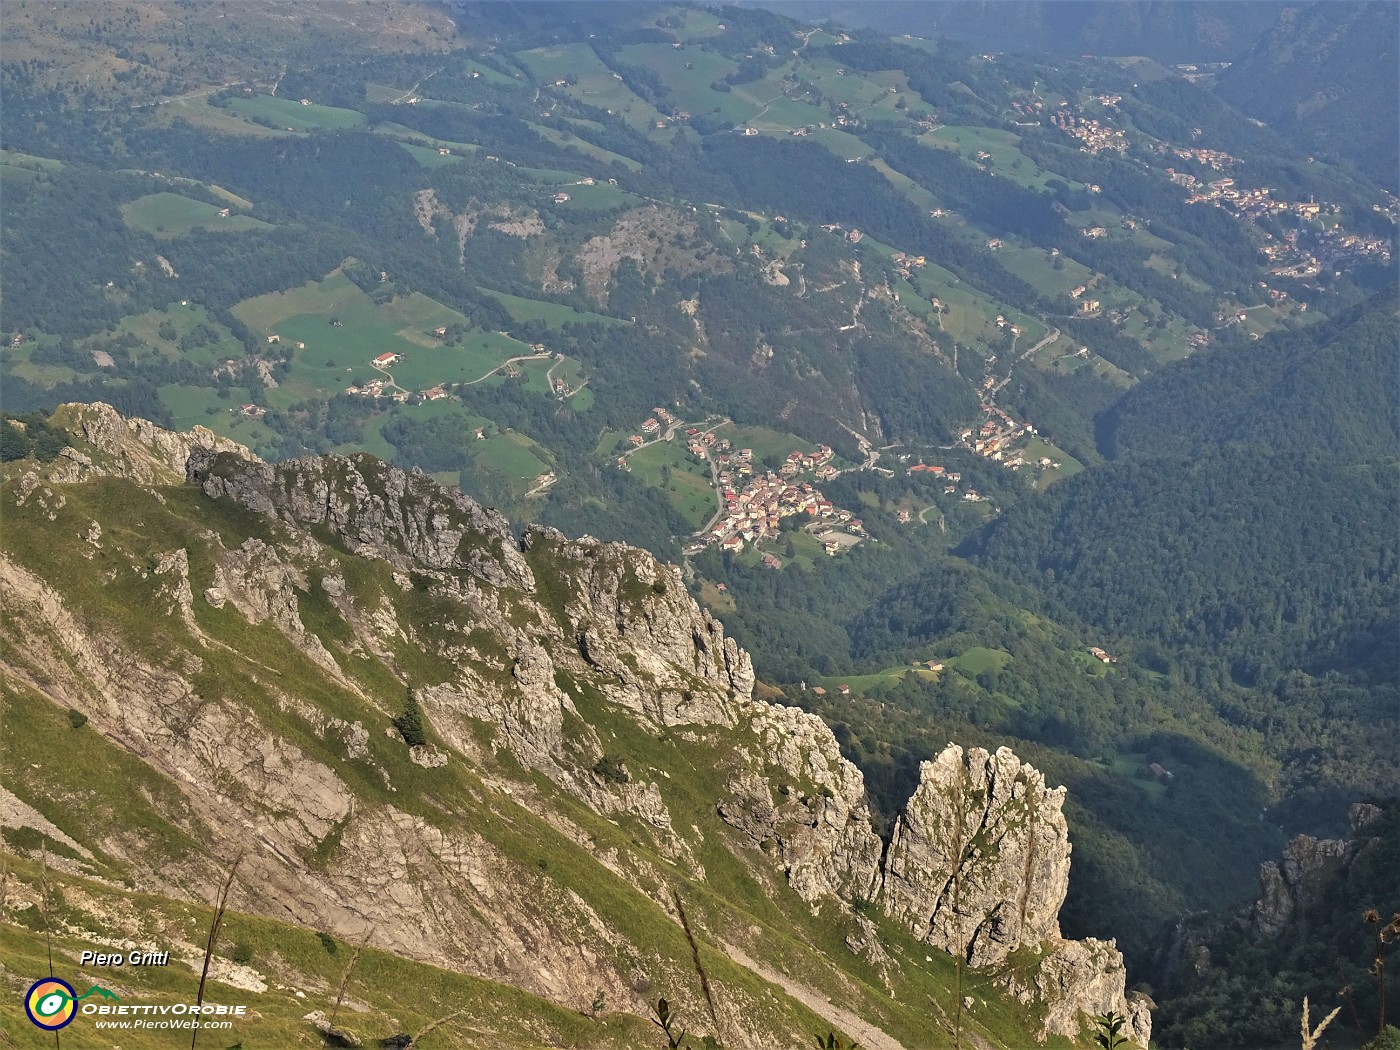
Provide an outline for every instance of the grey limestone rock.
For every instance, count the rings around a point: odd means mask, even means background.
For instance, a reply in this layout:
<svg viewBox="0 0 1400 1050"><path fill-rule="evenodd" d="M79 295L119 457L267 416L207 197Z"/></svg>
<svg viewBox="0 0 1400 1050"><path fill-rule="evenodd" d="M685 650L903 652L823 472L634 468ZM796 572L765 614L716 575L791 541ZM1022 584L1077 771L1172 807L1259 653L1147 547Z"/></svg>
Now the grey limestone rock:
<svg viewBox="0 0 1400 1050"><path fill-rule="evenodd" d="M922 763L920 783L897 824L885 864L882 900L886 911L922 938L950 952L964 954L975 967L999 963L1020 946L1059 936L1057 914L1067 892L1070 849L1063 813L1064 789L1047 789L1043 775L1003 747L995 753L950 745L932 762Z"/></svg>

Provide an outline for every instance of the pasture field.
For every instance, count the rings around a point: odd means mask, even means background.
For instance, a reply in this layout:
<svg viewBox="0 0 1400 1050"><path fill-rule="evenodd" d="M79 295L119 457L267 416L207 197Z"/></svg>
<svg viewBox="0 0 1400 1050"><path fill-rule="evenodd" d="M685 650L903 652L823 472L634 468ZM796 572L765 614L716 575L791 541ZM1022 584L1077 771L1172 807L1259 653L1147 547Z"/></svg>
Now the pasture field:
<svg viewBox="0 0 1400 1050"><path fill-rule="evenodd" d="M269 454L279 444L279 436L262 421L242 415L237 408L252 396L246 387L231 387L227 399L218 398L215 388L172 385L161 386L157 391L162 404L170 411L174 429L183 430L199 425L246 446L260 454Z"/></svg>
<svg viewBox="0 0 1400 1050"><path fill-rule="evenodd" d="M981 293L970 288L950 271L929 262L926 267L914 272L911 283L928 298L938 298L945 310L938 322L939 327L961 344L968 346L984 345L998 338L999 333L994 324L995 305Z"/></svg>
<svg viewBox="0 0 1400 1050"><path fill-rule="evenodd" d="M452 150L453 156L479 151L481 147L477 144L460 142L436 138L425 133L398 123L388 122L376 125L373 131L404 143L410 143L420 146L432 148L435 154L437 147L444 146Z"/></svg>
<svg viewBox="0 0 1400 1050"><path fill-rule="evenodd" d="M849 687L850 695L857 696L862 695L874 687L891 684L903 680L909 673L927 681L937 681L939 674L928 669L899 666L869 674L828 677L822 677L814 680L830 693L838 693L839 686L843 684Z"/></svg>
<svg viewBox="0 0 1400 1050"><path fill-rule="evenodd" d="M597 323L611 325L623 325L628 323L621 319L590 312L578 311L566 305L512 295L479 286L477 290L493 298L503 306L516 322L539 321L555 329L571 323Z"/></svg>
<svg viewBox="0 0 1400 1050"><path fill-rule="evenodd" d="M760 471L762 460L769 455L777 455L784 458L793 451L811 452L815 450L816 445L793 435L764 427L742 426L727 424L716 429L716 436L730 441L736 451L743 448L752 448L755 474Z"/></svg>
<svg viewBox="0 0 1400 1050"><path fill-rule="evenodd" d="M63 161L31 155L8 149L0 149L0 167L36 172L51 173L61 170L64 166Z"/></svg>
<svg viewBox="0 0 1400 1050"><path fill-rule="evenodd" d="M247 215L232 213L222 218L218 206L170 192L160 192L142 197L120 206L123 221L131 229L152 234L158 238L169 239L185 235L197 228L220 232L236 232L273 228L270 224Z"/></svg>
<svg viewBox="0 0 1400 1050"><path fill-rule="evenodd" d="M404 357L389 368L397 384L408 390L424 390L443 382L451 383L476 381L507 358L531 352L524 344L498 333L472 333L459 347L443 347L432 333L434 328L456 324L469 327L469 319L419 292L378 305L339 271L320 281L243 302L233 309L235 316L264 335L278 335L282 346L304 343L306 348L293 350L290 373L284 383L287 393L303 397L340 391L352 383L361 384L382 374L370 365L371 359L389 351Z"/></svg>
<svg viewBox="0 0 1400 1050"><path fill-rule="evenodd" d="M667 442L659 442L638 451L628 459L633 474L641 480L664 493L671 504L690 524L692 528L700 528L718 508L706 465L689 457L680 439Z"/></svg>
<svg viewBox="0 0 1400 1050"><path fill-rule="evenodd" d="M518 56L535 77L547 85L561 79L569 82L559 90L581 102L613 112L637 129L649 132L661 115L655 108L628 89L619 76L613 73L585 43L520 51Z"/></svg>
<svg viewBox="0 0 1400 1050"><path fill-rule="evenodd" d="M1043 456L1061 464L1058 468L1045 469L1035 484L1038 491L1042 491L1056 481L1081 472L1084 468L1080 462L1066 452L1038 437L1032 437L1026 447L1026 460L1031 463L1037 463Z"/></svg>
<svg viewBox="0 0 1400 1050"><path fill-rule="evenodd" d="M1062 300L1070 305L1069 291L1079 285L1085 285L1094 277L1094 272L1080 263L1062 255L1057 260L1050 258L1044 250L1032 247L1024 247L1008 243L998 252L998 260L1007 271L1031 284L1040 296ZM1066 312L1074 307L1067 305Z"/></svg>
<svg viewBox="0 0 1400 1050"><path fill-rule="evenodd" d="M251 122L266 121L276 128L287 128L295 131L336 130L361 126L366 122L365 116L356 110L313 104L304 106L297 100L260 94L250 97L237 97L226 100L222 108Z"/></svg>
<svg viewBox="0 0 1400 1050"><path fill-rule="evenodd" d="M537 446L528 437L513 430L509 430L489 437L482 441L470 440L468 447L473 464L518 481L530 481L550 469L547 463L535 450Z"/></svg>
<svg viewBox="0 0 1400 1050"><path fill-rule="evenodd" d="M224 108L211 103L207 95L174 99L159 106L156 111L156 120L161 123L186 122L209 132L259 138L279 137L289 135L285 125L278 128L270 128L253 122Z"/></svg>
<svg viewBox="0 0 1400 1050"><path fill-rule="evenodd" d="M56 364L36 363L32 360L33 353L39 346L56 342L58 338L51 336L42 336L36 340L28 340L19 347L5 349L3 358L5 374L21 378L46 388L75 379L79 373L71 367Z"/></svg>
<svg viewBox="0 0 1400 1050"><path fill-rule="evenodd" d="M968 163L984 165L1001 177L1005 177L1022 186L1043 191L1048 180L1057 179L1076 187L1082 185L1054 172L1045 170L1018 149L1019 137L1003 129L948 125L922 135L918 140L926 145L952 150ZM989 153L989 158L984 160L977 157L978 152Z"/></svg>
<svg viewBox="0 0 1400 1050"><path fill-rule="evenodd" d="M961 655L944 661L946 666L955 668L966 675L975 676L982 673L1000 671L1012 658L1010 654L1002 650L979 647L973 647Z"/></svg>
<svg viewBox="0 0 1400 1050"><path fill-rule="evenodd" d="M540 360L516 362L516 368L520 371L525 390L543 397L554 397L548 373L555 361L548 359Z"/></svg>
<svg viewBox="0 0 1400 1050"><path fill-rule="evenodd" d="M154 310L126 316L116 325L116 332L133 334L147 345L167 357L182 357L195 363L212 367L219 362L231 358L241 359L246 353L243 343L224 326L211 318L203 306L192 304L182 306L177 302L163 310ZM185 351L179 348L179 340L200 325L209 325L220 333L220 340ZM167 340L160 335L159 329L166 320L175 328L176 340Z"/></svg>
<svg viewBox="0 0 1400 1050"><path fill-rule="evenodd" d="M544 139L562 148L572 148L596 160L609 164L618 163L633 171L641 170L642 165L633 159L598 146L582 137L569 131L527 121L528 126ZM572 180L577 180L581 176L571 175Z"/></svg>
<svg viewBox="0 0 1400 1050"><path fill-rule="evenodd" d="M819 87L823 95L837 102L844 102L853 110L870 105L879 99L884 90L863 75L852 71L845 74L838 74L839 64L830 58L819 57L804 63L804 71Z"/></svg>
<svg viewBox="0 0 1400 1050"><path fill-rule="evenodd" d="M942 205L936 196L904 174L893 169L883 159L877 158L868 162L870 166L881 173L902 194L921 209L932 210Z"/></svg>
<svg viewBox="0 0 1400 1050"><path fill-rule="evenodd" d="M733 60L710 51L687 47L677 49L665 44L627 44L618 50L625 63L641 66L657 72L666 84L677 109L695 114L718 114L722 119L738 124L753 114L758 107L733 92L712 91L709 84L723 79L738 68Z"/></svg>
<svg viewBox="0 0 1400 1050"><path fill-rule="evenodd" d="M763 111L750 117L746 123L760 131L785 131L809 126L813 127L822 122L830 120L830 116L825 109L787 97L777 97L766 103Z"/></svg>
<svg viewBox="0 0 1400 1050"><path fill-rule="evenodd" d="M565 211L594 212L609 211L624 207L635 207L643 204L642 199L615 186L600 182L590 186L566 186L563 191L569 194L571 200L553 206Z"/></svg>
<svg viewBox="0 0 1400 1050"><path fill-rule="evenodd" d="M1168 786L1151 775L1148 769L1148 763L1153 760L1147 754L1122 752L1113 756L1107 764L1116 773L1129 780L1153 799L1164 798ZM1101 669L1103 665L1091 656L1086 657Z"/></svg>
<svg viewBox="0 0 1400 1050"><path fill-rule="evenodd" d="M455 384L477 381L509 358L530 353L528 346L498 332L472 333L458 346L419 347L409 351L405 359L390 366L388 370L398 385L410 391L426 390L440 383Z"/></svg>
<svg viewBox="0 0 1400 1050"><path fill-rule="evenodd" d="M416 404L398 403L386 411L378 413L367 423L362 440L337 447L336 451L348 454L357 451L366 451L387 462L394 462L398 449L383 436L383 428L400 417L419 422L444 417L455 417L461 420L463 445L476 443L471 432L478 427L495 427L490 420L466 412L458 401L449 398Z"/></svg>
<svg viewBox="0 0 1400 1050"><path fill-rule="evenodd" d="M462 157L455 152L447 155L442 155L435 146L431 146L407 142L400 142L400 146L411 155L420 166L425 169L432 169L450 166L461 162Z"/></svg>
<svg viewBox="0 0 1400 1050"><path fill-rule="evenodd" d="M868 156L874 152L873 148L854 135L837 128L818 129L808 132L807 138L821 145L844 159L861 158Z"/></svg>

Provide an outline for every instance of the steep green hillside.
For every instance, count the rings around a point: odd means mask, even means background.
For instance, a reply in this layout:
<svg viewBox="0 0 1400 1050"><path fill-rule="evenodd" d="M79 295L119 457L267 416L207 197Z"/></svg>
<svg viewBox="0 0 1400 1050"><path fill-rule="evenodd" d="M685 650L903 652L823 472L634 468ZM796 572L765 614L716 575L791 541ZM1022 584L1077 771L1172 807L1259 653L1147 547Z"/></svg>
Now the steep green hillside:
<svg viewBox="0 0 1400 1050"><path fill-rule="evenodd" d="M1392 520L1400 493L1400 442L1395 425L1394 298L1386 296L1311 334L1263 341L1249 352L1207 354L1161 374L1116 406L1104 426L1116 463L1062 484L1035 503L1014 508L966 549L978 563L1041 592L1049 609L1161 654L1165 663L1203 689L1221 689L1223 715L1261 735L1261 743L1284 760L1284 782L1302 798L1334 798L1330 811L1314 810L1313 817L1335 823L1348 796L1368 790L1395 790L1387 753L1395 709L1397 556ZM1255 691L1248 703L1224 700L1233 684Z"/></svg>

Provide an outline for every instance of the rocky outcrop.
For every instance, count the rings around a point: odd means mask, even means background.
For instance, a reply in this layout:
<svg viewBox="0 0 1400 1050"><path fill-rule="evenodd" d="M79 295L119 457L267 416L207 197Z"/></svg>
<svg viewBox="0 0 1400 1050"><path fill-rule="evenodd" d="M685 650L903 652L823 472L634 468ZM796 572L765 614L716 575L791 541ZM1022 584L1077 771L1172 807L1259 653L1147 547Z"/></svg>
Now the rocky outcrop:
<svg viewBox="0 0 1400 1050"><path fill-rule="evenodd" d="M1352 845L1342 840L1321 840L1305 835L1300 835L1285 846L1281 861L1266 861L1260 868L1260 894L1253 906L1251 920L1254 932L1262 938L1275 938L1288 924L1295 914L1316 900L1321 884L1339 867Z"/></svg>
<svg viewBox="0 0 1400 1050"><path fill-rule="evenodd" d="M271 622L299 649L338 679L344 681L340 667L315 634L306 631L300 616L298 594L308 592L308 582L303 571L280 554L277 549L258 539L250 538L237 550L219 552L211 586L204 590L204 599L217 609L230 602L252 623Z"/></svg>
<svg viewBox="0 0 1400 1050"><path fill-rule="evenodd" d="M51 469L51 480L71 483L87 476L108 474L126 477L142 484L161 484L176 483L184 479L189 458L194 450L229 453L252 463L261 461L248 449L201 426L196 426L186 432L169 431L143 419L124 417L109 405L100 402L91 404L66 404L56 412L54 422L67 428L100 455L95 458L74 449L57 459Z"/></svg>
<svg viewBox="0 0 1400 1050"><path fill-rule="evenodd" d="M765 766L733 777L728 784L728 795L716 808L721 817L776 860L791 887L811 904L831 895L848 901L865 900L876 880L882 846L872 829L862 773L842 756L830 729L816 716L792 708L763 704L754 706L751 725L759 740L758 755L767 760Z"/></svg>
<svg viewBox="0 0 1400 1050"><path fill-rule="evenodd" d="M1066 791L1046 788L1043 775L1003 747L995 753L950 745L934 761L921 764L919 785L896 826L885 865L881 900L886 911L922 938L981 967L997 964L1018 948L1058 936L1058 913L1067 891L1070 850L1066 823L1061 811Z"/></svg>
<svg viewBox="0 0 1400 1050"><path fill-rule="evenodd" d="M230 498L257 513L302 526L326 526L355 553L384 559L401 569L464 569L491 585L533 591L535 581L516 544L507 519L483 507L458 490L446 488L420 472L404 472L366 455L311 457L270 465L227 451L201 448L190 451L185 475L213 499Z"/></svg>
<svg viewBox="0 0 1400 1050"><path fill-rule="evenodd" d="M1087 1018L1113 1010L1129 1018L1130 1038L1146 1047L1151 1031L1150 1006L1125 996L1126 970L1114 942L1063 940L1057 918L1067 892L1071 850L1064 813L1065 788L1047 788L1042 774L1003 747L994 752L950 744L939 756L921 765L919 785L897 822L881 871L879 899L882 909L928 943L965 958L974 967L991 970L1013 995L1044 1010L1041 1035L1078 1036Z"/></svg>
<svg viewBox="0 0 1400 1050"><path fill-rule="evenodd" d="M571 634L587 667L603 676L609 698L660 725L701 724L731 726L737 723L741 704L751 697L755 679L749 656L724 634L723 625L703 611L685 589L678 570L635 548L590 539L569 540L556 530L538 526L529 529L520 544L528 560L550 579L550 588L539 596L560 627Z"/></svg>
<svg viewBox="0 0 1400 1050"><path fill-rule="evenodd" d="M1139 1046L1146 1047L1150 1039L1152 1000L1139 993L1125 993L1126 972L1121 954L1112 941L1105 942L1092 938L1081 940L1057 939L1035 952L1041 955L1035 967L1009 967L1000 980L1010 993L1024 1003L1038 1006L1044 1011L1039 1038L1057 1035L1073 1038L1081 1033L1086 1018L1114 1012L1127 1019L1124 1034Z"/></svg>

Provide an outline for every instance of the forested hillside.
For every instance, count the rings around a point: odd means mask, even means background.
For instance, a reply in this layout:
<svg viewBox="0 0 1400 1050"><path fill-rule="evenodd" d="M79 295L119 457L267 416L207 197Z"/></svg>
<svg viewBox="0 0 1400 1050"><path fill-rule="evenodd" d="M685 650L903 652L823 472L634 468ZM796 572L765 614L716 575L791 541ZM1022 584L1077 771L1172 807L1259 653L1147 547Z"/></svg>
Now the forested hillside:
<svg viewBox="0 0 1400 1050"><path fill-rule="evenodd" d="M1277 23L1240 55L1218 81L1220 96L1250 114L1330 154L1348 160L1393 191L1400 189L1400 157L1392 131L1400 121L1400 86L1394 73L1400 60L1400 13L1394 3L1318 3L1283 9Z"/></svg>
<svg viewBox="0 0 1400 1050"><path fill-rule="evenodd" d="M1165 372L1120 401L1103 424L1114 463L1058 486L1041 500L1015 507L965 548L974 561L1042 593L1048 610L1075 617L1155 653L1202 688L1231 683L1260 691L1258 700L1231 714L1288 754L1284 773L1313 790L1395 790L1389 753L1396 728L1397 553L1393 511L1400 500L1399 390L1394 364L1395 298L1387 294L1329 325L1261 341L1247 351L1202 354Z"/></svg>

